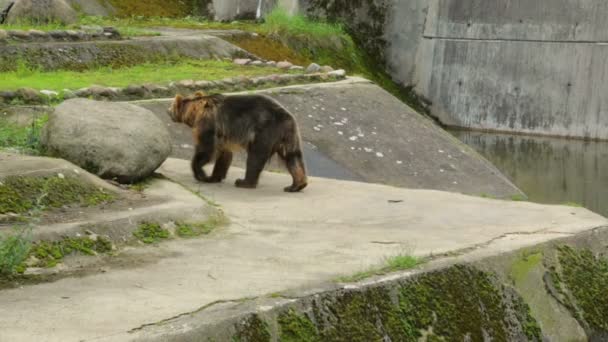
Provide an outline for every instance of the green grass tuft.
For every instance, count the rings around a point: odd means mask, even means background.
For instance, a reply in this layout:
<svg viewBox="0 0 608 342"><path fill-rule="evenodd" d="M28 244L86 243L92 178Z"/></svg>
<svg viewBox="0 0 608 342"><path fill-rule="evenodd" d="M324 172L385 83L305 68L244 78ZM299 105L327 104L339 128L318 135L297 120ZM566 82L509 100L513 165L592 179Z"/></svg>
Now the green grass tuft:
<svg viewBox="0 0 608 342"><path fill-rule="evenodd" d="M132 234L142 242L146 244L150 244L157 243L170 237L169 231L163 228L157 223L144 222L139 225L137 230Z"/></svg>
<svg viewBox="0 0 608 342"><path fill-rule="evenodd" d="M24 229L15 229L15 232L4 236L0 235L0 275L5 276L9 276L14 274L23 272L24 270L22 264L28 257L31 246L31 235Z"/></svg>
<svg viewBox="0 0 608 342"><path fill-rule="evenodd" d="M190 238L197 237L203 235L207 235L217 228L226 224L227 218L221 213L212 216L204 222L196 223L192 223L176 222L176 235L183 238Z"/></svg>
<svg viewBox="0 0 608 342"><path fill-rule="evenodd" d="M422 258L409 255L401 254L386 259L383 265L359 272L351 276L341 277L337 279L340 282L355 282L375 276L384 275L393 272L408 270L416 267L426 261Z"/></svg>

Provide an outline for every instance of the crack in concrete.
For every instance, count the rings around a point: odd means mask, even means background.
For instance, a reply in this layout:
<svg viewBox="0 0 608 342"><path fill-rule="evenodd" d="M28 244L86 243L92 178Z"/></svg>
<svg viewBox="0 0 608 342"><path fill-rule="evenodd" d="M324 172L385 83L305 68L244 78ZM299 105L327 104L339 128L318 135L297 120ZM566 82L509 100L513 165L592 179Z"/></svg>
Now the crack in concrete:
<svg viewBox="0 0 608 342"><path fill-rule="evenodd" d="M218 304L239 303L254 300L260 297L246 297L241 299L235 299L219 300L211 302L195 310L179 314L172 317L155 322L151 323L147 323L140 326L132 329L127 332L129 333L134 333L142 330L148 327L153 326L161 325L180 318L198 313Z"/></svg>
<svg viewBox="0 0 608 342"><path fill-rule="evenodd" d="M464 38L444 36L427 35L423 35L423 39L436 40L458 41L489 42L524 42L539 43L562 44L583 44L604 45L608 44L608 41L581 40L554 40L532 39L524 39L502 38Z"/></svg>

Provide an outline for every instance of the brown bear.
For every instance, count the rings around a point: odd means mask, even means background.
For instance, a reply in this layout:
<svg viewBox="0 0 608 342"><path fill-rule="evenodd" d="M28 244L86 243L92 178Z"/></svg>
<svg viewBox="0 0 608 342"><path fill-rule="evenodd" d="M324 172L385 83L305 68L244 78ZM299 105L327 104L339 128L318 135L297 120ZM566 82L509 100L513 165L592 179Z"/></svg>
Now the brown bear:
<svg viewBox="0 0 608 342"><path fill-rule="evenodd" d="M185 97L178 94L169 110L169 114L174 122L184 123L193 128L193 135L196 146L191 165L196 180L209 183L220 182L225 179L233 158L233 152L243 148L247 153L246 174L244 179L238 179L234 184L241 188L256 188L259 177L266 164L275 153L283 160L293 179L293 184L283 189L287 192L297 192L307 187L307 176L303 158L299 131L295 118L283 107L273 99L262 95L242 95L226 96L218 94L208 95L198 92L191 96ZM215 163L211 177L206 175L202 167L214 159Z"/></svg>

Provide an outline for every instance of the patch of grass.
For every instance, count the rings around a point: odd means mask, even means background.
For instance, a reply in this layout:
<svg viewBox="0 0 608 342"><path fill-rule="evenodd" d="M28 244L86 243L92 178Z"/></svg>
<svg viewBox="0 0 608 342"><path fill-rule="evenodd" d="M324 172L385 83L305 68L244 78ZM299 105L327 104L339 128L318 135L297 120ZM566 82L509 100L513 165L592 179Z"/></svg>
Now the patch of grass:
<svg viewBox="0 0 608 342"><path fill-rule="evenodd" d="M83 181L76 177L68 177L61 175L56 176L42 177L16 176L9 176L0 181L0 214L13 213L19 214L26 213L34 209L59 208L68 205L93 206L114 200L114 195Z"/></svg>
<svg viewBox="0 0 608 342"><path fill-rule="evenodd" d="M528 276L531 271L536 267L542 263L543 257L543 252L526 252L528 253L523 253L521 257L516 260L511 266L509 275L512 280L517 284L523 282Z"/></svg>
<svg viewBox="0 0 608 342"><path fill-rule="evenodd" d="M87 237L68 237L58 241L41 241L34 244L31 248L28 255L35 261L30 264L31 267L42 267L47 268L54 267L63 260L66 256L78 253L85 255L94 255L112 252L112 245L111 241L105 238L99 236L94 239Z"/></svg>
<svg viewBox="0 0 608 342"><path fill-rule="evenodd" d="M175 232L177 236L184 238L191 238L209 234L215 229L220 226L225 225L227 220L224 215L220 213L212 216L204 222L197 223L193 223L177 222Z"/></svg>
<svg viewBox="0 0 608 342"><path fill-rule="evenodd" d="M14 274L23 272L22 264L28 257L31 246L31 235L24 229L18 229L16 227L14 233L5 235L5 236L0 235L0 276L9 276Z"/></svg>
<svg viewBox="0 0 608 342"><path fill-rule="evenodd" d="M584 206L582 204L575 202L567 202L562 205L573 207L579 208L583 208Z"/></svg>
<svg viewBox="0 0 608 342"><path fill-rule="evenodd" d="M64 89L77 89L94 85L113 87L125 87L129 85L150 83L161 84L167 84L171 82L189 79L200 80L217 80L230 77L243 76L253 77L272 74L285 73L276 68L264 67L242 66L236 65L230 61L204 60L183 60L179 62L146 63L131 67L119 68L104 67L81 72L64 70L45 72L38 69L33 69L22 64L14 71L0 73L0 90L12 90L23 87L60 91Z"/></svg>
<svg viewBox="0 0 608 342"><path fill-rule="evenodd" d="M142 242L146 244L150 244L157 243L170 237L169 231L163 228L158 223L144 222L139 225L137 230L132 234Z"/></svg>
<svg viewBox="0 0 608 342"><path fill-rule="evenodd" d="M33 119L30 125L24 127L5 118L0 117L0 149L5 148L14 148L26 153L38 154L40 150L40 135L42 129L48 120L48 115L44 115L37 118Z"/></svg>
<svg viewBox="0 0 608 342"><path fill-rule="evenodd" d="M331 23L320 21L314 21L303 15L291 15L285 10L280 8L276 8L265 17L265 21L261 28L268 34L289 35L304 35L316 38L329 38L340 37L345 39L349 38L341 24L335 23Z"/></svg>
<svg viewBox="0 0 608 342"><path fill-rule="evenodd" d="M387 258L382 266L372 268L368 270L359 272L351 276L341 277L337 279L340 282L357 282L370 277L388 274L388 273L412 269L425 262L423 258L403 254Z"/></svg>
<svg viewBox="0 0 608 342"><path fill-rule="evenodd" d="M527 201L528 199L525 195L521 194L516 194L514 195L513 195L509 198L513 201Z"/></svg>

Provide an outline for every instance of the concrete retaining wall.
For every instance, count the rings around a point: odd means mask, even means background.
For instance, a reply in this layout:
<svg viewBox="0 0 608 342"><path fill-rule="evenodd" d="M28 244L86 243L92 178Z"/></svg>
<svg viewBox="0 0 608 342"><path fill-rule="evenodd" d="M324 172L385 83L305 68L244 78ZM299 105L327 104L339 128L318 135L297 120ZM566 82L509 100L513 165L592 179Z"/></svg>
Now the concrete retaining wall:
<svg viewBox="0 0 608 342"><path fill-rule="evenodd" d="M363 31L361 37L364 41L379 40L385 43L384 51L371 51L383 57L387 68L395 80L406 86L414 86L415 91L432 102L431 112L447 125L479 129L598 139L608 139L608 101L601 95L607 91L608 24L603 18L608 9L608 3L598 0L546 0L541 3L521 0L417 0L355 1L347 5L345 1L328 2L320 0L308 0L317 14L319 10L333 12L352 23L362 18L350 19L348 13L354 13L360 8L380 3L389 4L383 15L369 15L363 19L375 27L382 28L377 32ZM357 23L351 27L357 30Z"/></svg>

